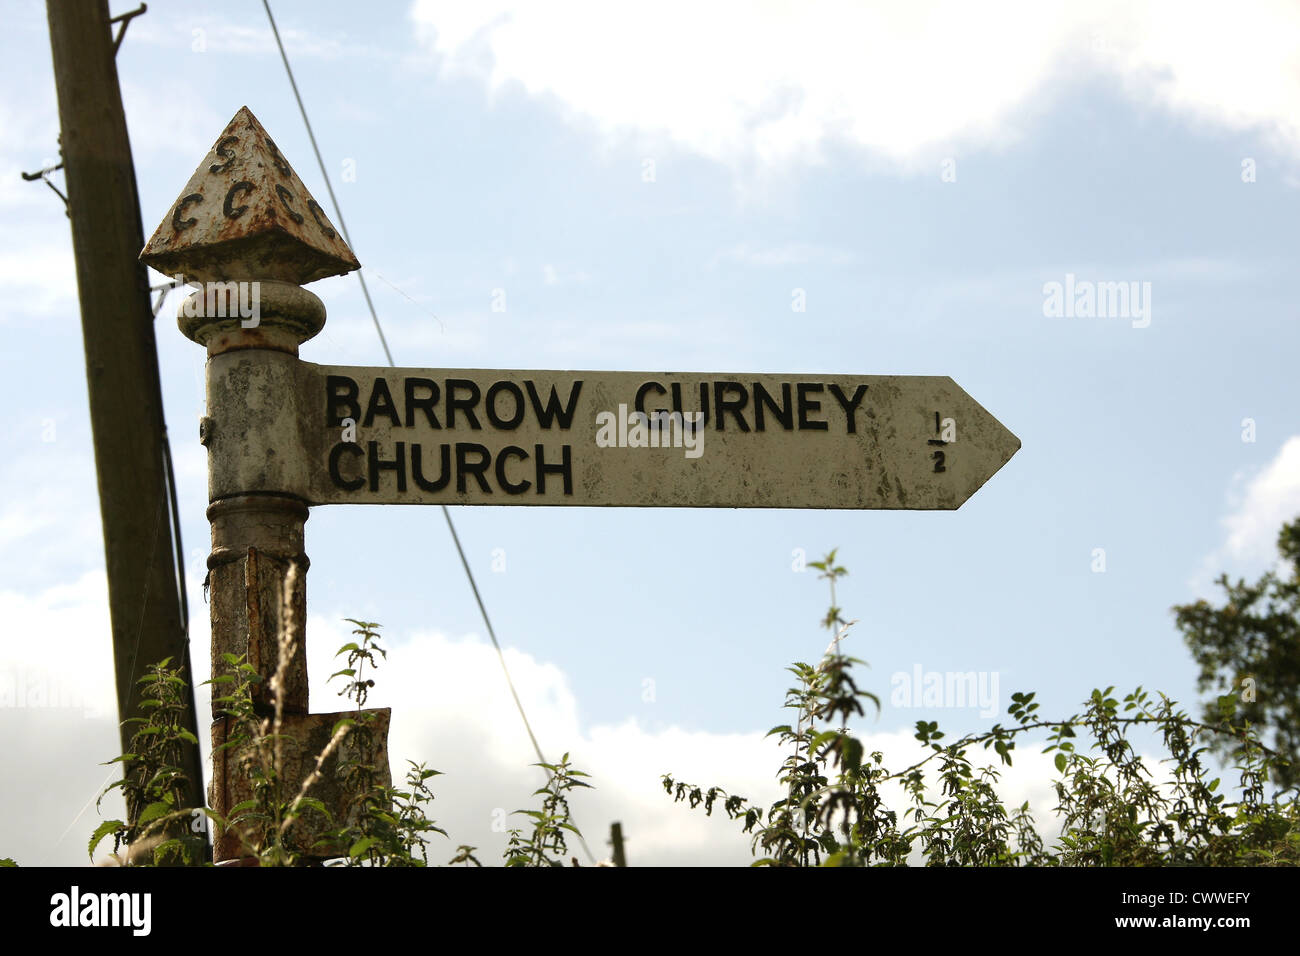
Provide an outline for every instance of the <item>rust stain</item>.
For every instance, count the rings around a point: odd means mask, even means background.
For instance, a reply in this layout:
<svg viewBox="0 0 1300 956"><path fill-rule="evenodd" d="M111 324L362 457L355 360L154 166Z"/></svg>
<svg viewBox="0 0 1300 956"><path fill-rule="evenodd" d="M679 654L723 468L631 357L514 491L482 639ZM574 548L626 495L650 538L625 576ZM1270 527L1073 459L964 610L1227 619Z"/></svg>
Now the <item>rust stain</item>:
<svg viewBox="0 0 1300 956"><path fill-rule="evenodd" d="M324 211L253 114L244 106L225 128L139 256L144 263L169 275L182 274L189 281L203 282L236 279L274 279L301 284L359 269L358 261Z"/></svg>
<svg viewBox="0 0 1300 956"><path fill-rule="evenodd" d="M245 587L248 628L248 661L256 666L262 661L263 633L263 623L260 605L260 595L257 548L249 546L245 566Z"/></svg>

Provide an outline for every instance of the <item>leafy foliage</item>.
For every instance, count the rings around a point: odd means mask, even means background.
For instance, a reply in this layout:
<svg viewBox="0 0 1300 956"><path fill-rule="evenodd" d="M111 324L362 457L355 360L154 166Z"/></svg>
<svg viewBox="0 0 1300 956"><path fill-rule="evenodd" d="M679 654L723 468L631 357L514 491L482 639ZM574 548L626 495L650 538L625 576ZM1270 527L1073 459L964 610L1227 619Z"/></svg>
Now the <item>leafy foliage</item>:
<svg viewBox="0 0 1300 956"><path fill-rule="evenodd" d="M123 764L124 777L108 786L100 796L97 807L107 793L120 788L128 807L136 809L132 825L119 820L104 820L93 833L87 848L92 859L99 844L110 835L114 838L113 853L118 862L155 865L195 865L202 862L207 844L200 812L186 806L185 793L190 783L181 766L183 746L198 743L194 735L183 727L189 686L182 668L170 668L170 657L153 665L139 681L143 688L141 707L148 716L129 718L125 723L135 725L130 751L107 762ZM125 848L127 856L118 856Z"/></svg>
<svg viewBox="0 0 1300 956"><path fill-rule="evenodd" d="M1216 753L1242 755L1249 745L1242 733L1251 726L1272 732L1271 745L1282 756L1273 769L1276 779L1285 786L1300 786L1300 517L1281 528L1277 548L1290 573L1284 576L1270 570L1254 584L1220 575L1215 583L1224 591L1225 603L1218 608L1203 600L1174 608L1176 623L1199 667L1198 690L1216 692L1216 698L1204 703L1202 720L1225 731L1214 737L1211 746Z"/></svg>
<svg viewBox="0 0 1300 956"><path fill-rule="evenodd" d="M948 742L935 721L917 721L915 738L931 752L904 770L888 772L881 752L867 753L848 727L848 718L863 715L862 700L879 701L848 676L855 661L839 649L849 627L835 601L835 582L846 573L832 554L813 565L831 585L831 606L822 624L835 634L819 665L796 663L789 668L798 683L787 691L785 707L796 712L796 721L770 730L790 750L777 775L788 793L765 810L716 786L707 789L663 775L663 786L675 800L711 814L717 805L748 834L757 865L800 866L904 865L909 864L984 866L1288 865L1300 864L1300 814L1295 800L1264 792L1281 764L1281 756L1258 741L1249 722L1239 726L1194 721L1163 695L1153 696L1140 688L1118 701L1111 688L1093 691L1082 712L1054 722L1040 718L1033 693L1013 693L1008 713L1014 723ZM1049 848L1037 830L1028 802L1009 812L997 791L1000 770L990 766L976 767L971 756L992 749L1002 766L1010 766L1017 741L1047 731L1046 753L1055 752L1058 836ZM1230 803L1201 757L1225 734L1233 739L1240 794ZM1172 778L1159 783L1125 734L1144 725L1160 732ZM883 789L900 786L909 807L888 807Z"/></svg>
<svg viewBox="0 0 1300 956"><path fill-rule="evenodd" d="M572 768L569 763L569 754L565 753L558 764L541 763L533 765L543 768L548 775L547 785L535 791L533 795L544 797L539 810L518 810L513 813L526 816L532 820L532 834L525 840L521 829L509 830L509 842L504 855L507 866L563 866L568 850L565 833L571 833L580 837L580 832L571 820L567 794L574 789L592 786L582 780L588 774Z"/></svg>
<svg viewBox="0 0 1300 956"><path fill-rule="evenodd" d="M403 787L388 785L386 770L355 759L339 759L336 770L346 791L354 794L344 822L331 820L327 806L311 795L311 776L295 795L285 791L279 709L271 716L257 712L252 688L262 679L244 657L226 654L224 672L213 680L215 713L227 719L227 737L217 751L230 750L235 771L248 779L253 797L232 807L227 819L208 807L193 809L179 806L185 780L178 766L180 742L194 739L181 725L187 686L182 672L161 661L144 680L151 716L136 733L132 751L109 762L130 763L136 770L105 790L121 789L143 809L133 827L119 820L103 821L89 840L90 856L108 836L114 837L114 854L122 865L200 865L205 841L201 825L188 830L192 820L208 818L240 835L243 854L265 867L302 865L304 854L293 837L295 824L314 817L313 829L324 833L318 846L344 847L348 852L326 865L414 867L428 866L428 836L448 834L426 815L435 795L428 784L441 772L410 761ZM567 793L588 785L566 756L557 764L539 764L547 773L549 782L535 793L544 797L540 810L520 810L532 823L530 836L513 829L505 856L509 866L558 866L567 853L566 834L580 835L570 816ZM334 656L346 655L345 665L329 679L343 679L342 695L355 705L355 711L336 725L329 743L316 762L316 772L345 737L355 734L359 744L348 753L370 753L373 714L363 709L375 682L372 675L387 654L380 641L377 623L350 619L356 639L343 645ZM473 846L461 844L449 864L481 866ZM292 648L281 646L281 662L290 659Z"/></svg>
<svg viewBox="0 0 1300 956"><path fill-rule="evenodd" d="M354 795L351 809L355 810L356 824L335 829L326 836L331 845L348 846L348 855L339 862L343 865L372 865L396 867L427 867L426 835L436 833L446 836L446 832L427 817L426 808L435 799L427 781L441 772L409 760L405 789L388 786L382 779L386 774L383 770L357 760L340 760L338 771L346 789ZM386 650L379 644L378 623L347 619L356 626L352 633L360 639L343 645L334 656L347 655L346 666L332 675L330 679L345 677L347 682L340 694L355 702L356 710L350 732L360 738L360 753L369 753L374 732L371 725L374 714L362 710L375 681L366 674L367 669L376 670L380 658L386 659Z"/></svg>

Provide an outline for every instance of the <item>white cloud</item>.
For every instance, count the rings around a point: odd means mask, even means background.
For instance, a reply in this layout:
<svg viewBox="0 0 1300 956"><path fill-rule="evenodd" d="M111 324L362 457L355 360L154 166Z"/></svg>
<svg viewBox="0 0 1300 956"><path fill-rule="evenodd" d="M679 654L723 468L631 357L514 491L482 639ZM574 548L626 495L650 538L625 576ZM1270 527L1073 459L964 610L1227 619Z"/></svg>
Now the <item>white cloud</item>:
<svg viewBox="0 0 1300 956"><path fill-rule="evenodd" d="M775 774L785 754L764 732L722 733L671 726L650 727L631 717L616 723L588 725L563 671L513 647L505 655L516 688L548 761L568 751L574 766L591 774L594 790L577 792L571 806L594 856L606 858L610 822L622 822L632 865L746 865L751 862L750 840L717 804L711 818L674 801L663 789L661 774L704 787L716 785L765 807L781 795ZM394 708L389 753L395 778L401 776L409 758L444 772L433 783L436 800L431 814L451 837L432 844L433 859L444 862L460 842L478 846L483 863L499 863L506 836L492 830L493 812L535 807L539 799L530 794L542 781L533 752L506 685L494 649L476 637L451 638L432 632L386 639L390 654L376 675L375 694L368 705ZM1051 758L1026 743L1002 778L1009 807L1030 799L1040 823L1050 823L1055 799ZM325 711L343 703L326 688L333 651L350 638L347 625L314 616L308 621L313 710ZM867 751L881 750L890 769L898 770L927 755L908 730L882 733L859 727ZM892 805L902 809L908 804L900 788L892 790ZM520 826L520 818L507 816L507 826ZM775 701L773 724L782 718ZM586 862L575 844L571 853ZM990 755L973 753L976 763Z"/></svg>
<svg viewBox="0 0 1300 956"><path fill-rule="evenodd" d="M31 596L7 590L0 591L0 619L11 623L0 637L0 675L6 679L3 691L14 691L21 698L10 701L10 706L69 707L93 718L116 714L116 696L111 676L113 672L111 629L109 623L106 579L102 570L85 574L72 583L51 587Z"/></svg>
<svg viewBox="0 0 1300 956"><path fill-rule="evenodd" d="M1277 535L1282 524L1295 518L1300 512L1300 436L1293 436L1285 442L1278 454L1268 466L1250 481L1235 510L1222 520L1228 533L1224 548L1228 557L1238 561L1252 561L1267 560L1275 554Z"/></svg>
<svg viewBox="0 0 1300 956"><path fill-rule="evenodd" d="M1294 3L1258 0L1230 5L1163 2L1140 5L1125 4L1115 8L1108 32L1115 55L1111 64L1137 96L1148 98L1179 113L1236 131L1263 128L1294 154L1300 147L1300 11Z"/></svg>
<svg viewBox="0 0 1300 956"><path fill-rule="evenodd" d="M1229 494L1229 513L1220 521L1226 534L1223 543L1205 559L1191 583L1198 591L1204 591L1226 566L1239 573L1261 570L1277 561L1276 543L1281 525L1300 516L1300 436L1293 436L1286 441L1272 462L1252 477L1240 472L1233 479L1233 488Z"/></svg>
<svg viewBox="0 0 1300 956"><path fill-rule="evenodd" d="M632 717L615 723L589 724L561 668L509 647L505 659L546 757L554 762L567 749L575 766L589 773L595 789L575 792L570 806L595 858L607 858L609 823L621 821L632 865L745 865L752 861L749 836L716 805L712 818L673 801L662 787L661 774L706 787L714 784L764 807L781 795L774 774L784 754L762 731L728 733L646 724ZM0 818L24 823L0 829L0 852L28 865L85 864L84 839L99 819L121 815L120 804L111 799L98 814L92 800L106 782L101 762L117 751L106 587L102 570L30 597L0 590L0 616L18 623L0 642L0 675L47 673L76 692L87 706L69 709L29 699L0 708L0 729L10 742L0 766L7 787L0 789ZM543 781L492 648L476 637L451 638L433 631L385 639L389 652L368 705L394 708L389 748L394 777L401 780L409 758L444 772L431 783L436 797L429 815L450 834L430 842L430 861L445 864L462 842L473 845L484 864L498 865L508 836L494 825L523 826L512 811L538 805L533 792ZM1012 768L1002 768L999 789L1010 808L1029 800L1050 843L1055 801L1051 756L1024 740ZM325 678L337 667L332 652L351 637L349 624L315 614L307 622L313 712L347 709ZM868 726L858 728L868 752L882 751L886 765L896 772L926 754L907 730L879 733ZM196 620L193 628L196 680L207 678L206 622ZM896 787L886 801L901 812L909 803ZM201 714L209 710L208 696L201 686L197 694ZM995 757L977 750L971 757L997 765ZM587 863L575 840L569 853Z"/></svg>
<svg viewBox="0 0 1300 956"><path fill-rule="evenodd" d="M577 0L537 5L501 0L459 5L417 0L411 11L418 35L448 73L479 76L494 93L514 83L531 96L551 98L609 135L632 133L664 136L681 147L736 166L819 160L823 145L836 139L904 165L930 164L966 146L995 148L1016 138L1034 100L1050 87L1100 76L1116 78L1128 95L1191 118L1238 130L1259 128L1292 152L1300 152L1300 82L1295 39L1300 32L1300 9L1268 0L1225 5L1162 2L1078 4L1021 0L979 5L950 0L891 5L831 0L755 5L735 0L705 4L666 0L637 16L618 5Z"/></svg>

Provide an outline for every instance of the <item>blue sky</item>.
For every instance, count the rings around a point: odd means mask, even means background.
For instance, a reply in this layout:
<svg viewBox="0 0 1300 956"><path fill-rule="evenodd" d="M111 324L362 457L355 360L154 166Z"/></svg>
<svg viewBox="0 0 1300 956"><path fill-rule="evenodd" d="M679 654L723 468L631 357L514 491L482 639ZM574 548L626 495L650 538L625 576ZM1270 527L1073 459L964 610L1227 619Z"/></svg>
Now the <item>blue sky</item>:
<svg viewBox="0 0 1300 956"><path fill-rule="evenodd" d="M859 729L901 765L916 719L970 732L992 725L976 708L890 706L891 675L915 669L997 674L1000 715L1014 690L1036 689L1046 714L1070 714L1094 686L1148 687L1192 703L1196 670L1173 625L1170 605L1210 596L1218 570L1253 577L1270 565L1279 524L1300 512L1300 427L1295 402L1297 208L1300 204L1300 26L1293 6L999 4L976 16L959 4L914 4L893 15L857 5L619 4L301 4L273 5L328 169L396 361L403 366L949 375L1022 440L1022 451L957 513L458 508L452 514L544 749L572 752L599 789L574 807L598 857L611 819L623 819L633 862L746 862L747 846L721 821L695 819L658 790L662 771L763 797L779 760L760 734L780 721L787 662L821 655L826 586L793 566L835 547L850 572L838 597L856 625L845 647L872 665L865 682L888 706ZM17 177L55 155L57 111L43 7L11 10L1 84L0 285L5 292L0 479L0 606L18 626L0 641L9 674L54 673L85 701L82 710L7 707L1 820L40 804L32 826L0 829L0 853L27 862L80 862L95 810L78 817L116 750L103 567L70 236L56 196ZM412 756L440 769L439 807L456 842L500 847L488 808L525 806L537 781L528 746L438 508L318 507L307 524L309 645L314 680L356 616L382 622L392 650L376 703L394 707L393 766ZM147 234L154 229L226 122L247 104L322 205L329 201L260 3L158 3L132 25L118 58ZM207 540L204 450L197 443L204 352L176 331L174 294L156 321L165 406L178 467L197 667L207 658L206 612L199 587ZM314 283L330 318L302 357L323 364L385 364L355 276ZM1131 282L1149 290L1149 324L1127 316L1068 318L1045 315L1045 284ZM1006 783L1050 816L1050 771L1027 757ZM334 695L317 680L312 709L334 709Z"/></svg>

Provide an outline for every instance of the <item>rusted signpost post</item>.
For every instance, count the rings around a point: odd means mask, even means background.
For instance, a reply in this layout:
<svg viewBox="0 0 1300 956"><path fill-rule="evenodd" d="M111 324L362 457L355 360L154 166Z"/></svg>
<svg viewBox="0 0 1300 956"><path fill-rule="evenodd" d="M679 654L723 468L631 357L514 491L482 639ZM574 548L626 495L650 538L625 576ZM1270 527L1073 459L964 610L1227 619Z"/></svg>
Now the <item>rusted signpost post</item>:
<svg viewBox="0 0 1300 956"><path fill-rule="evenodd" d="M309 714L305 639L307 558L303 546L309 503L283 477L305 465L297 448L298 347L324 327L325 305L299 284L359 268L357 261L254 116L245 107L231 121L141 255L148 265L202 286L181 305L179 323L182 333L207 349L208 414L200 424L200 442L223 451L209 454L209 490L212 549L208 559L213 676L231 672L225 654L245 655L262 679L252 690L258 712L271 716L279 692L283 732L289 742L280 771L286 795L296 795L342 714ZM209 804L222 815L253 795L246 775L239 772L238 755L221 749L229 731L228 719L218 718L212 728L214 764ZM344 758L368 757L387 775L387 710L374 712L376 753L360 756L340 747L313 793L340 819L346 819L350 794L340 792L331 770ZM245 856L238 833L225 832L214 840L214 861L228 862ZM314 832L299 833L300 848L311 855ZM279 687L271 688L283 648L287 656Z"/></svg>
<svg viewBox="0 0 1300 956"><path fill-rule="evenodd" d="M154 268L204 285L181 307L180 330L207 349L207 411L200 432L209 454L213 674L222 673L224 653L244 654L265 680L255 700L268 713L275 704L269 679L287 652L281 701L298 756L289 780L303 780L339 714L310 715L307 706L304 524L311 506L336 503L805 508L949 510L959 507L1021 447L1018 439L947 377L392 369L317 365L299 360L298 347L324 327L325 307L299 285L356 269L360 265L256 119L244 107L227 127L141 255ZM248 795L248 787L229 758L214 766L212 805L221 814ZM350 799L327 769L316 796L340 814ZM387 770L387 711L377 711L374 753L358 755ZM228 835L214 844L218 861L239 856L238 842ZM227 731L220 721L213 730L214 749Z"/></svg>

